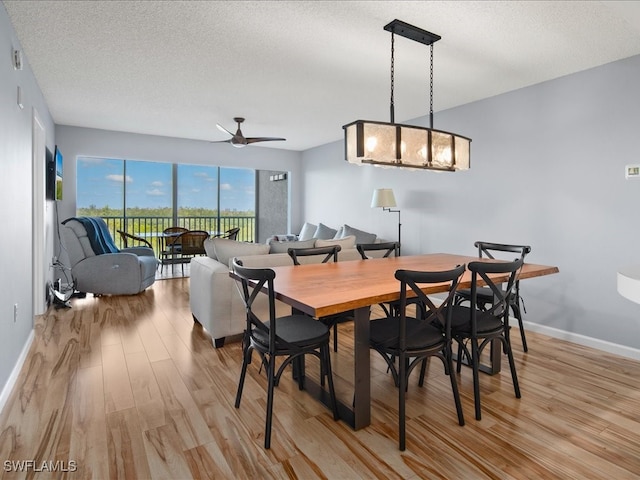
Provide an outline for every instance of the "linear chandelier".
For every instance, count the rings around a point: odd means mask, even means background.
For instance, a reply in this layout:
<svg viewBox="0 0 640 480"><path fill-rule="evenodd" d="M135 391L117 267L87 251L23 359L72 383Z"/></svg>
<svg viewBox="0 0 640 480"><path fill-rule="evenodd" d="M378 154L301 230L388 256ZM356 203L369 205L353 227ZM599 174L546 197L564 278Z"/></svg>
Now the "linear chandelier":
<svg viewBox="0 0 640 480"><path fill-rule="evenodd" d="M470 145L471 139L460 135L433 128L433 44L442 37L396 19L386 25L384 29L391 32L391 79L390 122L358 120L343 126L345 133L345 158L348 162L356 164L371 164L375 166L448 171L466 170L470 168ZM429 127L395 124L394 105L394 38L395 34L430 46Z"/></svg>

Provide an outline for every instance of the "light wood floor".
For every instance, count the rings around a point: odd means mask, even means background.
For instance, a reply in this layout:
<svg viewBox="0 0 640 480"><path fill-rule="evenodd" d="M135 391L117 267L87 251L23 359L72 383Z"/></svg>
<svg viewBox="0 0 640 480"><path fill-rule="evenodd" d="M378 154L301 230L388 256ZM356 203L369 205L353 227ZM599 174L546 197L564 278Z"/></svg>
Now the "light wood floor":
<svg viewBox="0 0 640 480"><path fill-rule="evenodd" d="M507 370L496 376L481 375L483 420L474 420L471 372L464 367L459 379L467 424L458 426L449 385L438 361L432 361L424 389L411 380L408 395L407 451L397 451L397 392L380 359L372 353L372 426L356 432L341 422L334 422L329 411L295 387L287 374L276 391L272 449L263 450L265 381L255 361L248 374L241 408L233 407L242 351L237 343L215 350L206 331L193 323L188 305L188 278L158 281L143 295L74 299L70 310L51 310L37 320L34 343L9 401L0 416L0 476L4 478L91 478L174 479L205 478L228 479L297 478L363 479L590 478L623 479L640 477L640 363L528 332L530 352L523 355L517 334L513 338L523 399L515 399ZM350 397L352 325L341 324L339 352L332 359L339 395L347 401ZM6 472L7 461L75 463L77 472L60 473Z"/></svg>

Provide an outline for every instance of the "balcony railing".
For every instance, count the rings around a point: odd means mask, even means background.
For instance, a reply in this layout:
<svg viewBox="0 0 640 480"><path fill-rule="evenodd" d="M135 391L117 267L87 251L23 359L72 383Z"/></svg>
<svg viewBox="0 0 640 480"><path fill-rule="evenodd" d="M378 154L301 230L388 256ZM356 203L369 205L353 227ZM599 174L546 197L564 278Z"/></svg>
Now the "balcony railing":
<svg viewBox="0 0 640 480"><path fill-rule="evenodd" d="M168 227L177 226L186 228L190 230L203 230L209 232L224 232L232 228L238 227L241 229L236 240L247 242L255 242L255 217L240 216L184 217L178 217L176 224L171 217L137 217L103 216L111 234L119 247L123 247L118 230L123 230L131 234L145 236L157 250L157 242L150 240L154 233L160 233Z"/></svg>

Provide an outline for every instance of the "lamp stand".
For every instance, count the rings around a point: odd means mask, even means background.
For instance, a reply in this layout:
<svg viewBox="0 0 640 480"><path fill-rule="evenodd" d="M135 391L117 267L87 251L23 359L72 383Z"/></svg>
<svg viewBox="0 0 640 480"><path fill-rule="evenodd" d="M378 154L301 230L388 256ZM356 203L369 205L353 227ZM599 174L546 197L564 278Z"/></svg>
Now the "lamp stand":
<svg viewBox="0 0 640 480"><path fill-rule="evenodd" d="M398 213L398 256L402 255L401 254L401 230L400 213L400 209L394 210L389 207L383 207L383 210L388 212L397 213Z"/></svg>

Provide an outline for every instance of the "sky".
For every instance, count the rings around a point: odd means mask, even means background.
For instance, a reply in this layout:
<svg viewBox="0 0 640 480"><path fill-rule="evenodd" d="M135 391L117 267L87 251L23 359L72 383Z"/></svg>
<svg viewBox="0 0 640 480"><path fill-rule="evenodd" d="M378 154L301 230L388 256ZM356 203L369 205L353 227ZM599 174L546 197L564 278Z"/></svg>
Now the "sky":
<svg viewBox="0 0 640 480"><path fill-rule="evenodd" d="M172 165L167 163L136 161L113 159L90 157L79 157L77 161L77 208L85 208L93 205L100 207L122 208L123 187L126 183L127 207L154 208L171 207L172 199ZM250 169L219 168L214 166L192 165L178 164L178 207L195 207L215 209L217 205L218 176L220 176L220 204L221 210L255 211L255 171Z"/></svg>

